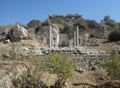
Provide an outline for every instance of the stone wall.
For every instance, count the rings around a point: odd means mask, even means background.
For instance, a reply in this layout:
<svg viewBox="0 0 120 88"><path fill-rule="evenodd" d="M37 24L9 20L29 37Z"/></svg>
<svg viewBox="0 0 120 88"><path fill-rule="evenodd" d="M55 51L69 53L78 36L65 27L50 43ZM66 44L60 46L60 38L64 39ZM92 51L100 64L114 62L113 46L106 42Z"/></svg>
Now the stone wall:
<svg viewBox="0 0 120 88"><path fill-rule="evenodd" d="M69 46L69 39L67 34L59 34L59 46Z"/></svg>
<svg viewBox="0 0 120 88"><path fill-rule="evenodd" d="M106 58L107 57L108 57L107 53L106 55L73 55L71 56L75 64L76 65L88 70L96 70L101 69L105 66L103 66L103 62Z"/></svg>

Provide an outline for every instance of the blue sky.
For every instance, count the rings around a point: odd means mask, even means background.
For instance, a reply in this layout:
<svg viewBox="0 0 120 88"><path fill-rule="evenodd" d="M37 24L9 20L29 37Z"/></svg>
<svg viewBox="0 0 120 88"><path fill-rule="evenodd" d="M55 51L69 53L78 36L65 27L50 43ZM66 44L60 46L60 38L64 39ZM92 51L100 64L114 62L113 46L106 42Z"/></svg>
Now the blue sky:
<svg viewBox="0 0 120 88"><path fill-rule="evenodd" d="M56 14L65 15L69 13L73 14L76 13L81 14L84 18L99 21L104 18L105 15L108 15L117 22L120 22L120 0L0 0L0 25L13 24L20 22L19 23L27 24L30 20L35 19L41 20L42 21L48 18L48 15L52 14Z"/></svg>

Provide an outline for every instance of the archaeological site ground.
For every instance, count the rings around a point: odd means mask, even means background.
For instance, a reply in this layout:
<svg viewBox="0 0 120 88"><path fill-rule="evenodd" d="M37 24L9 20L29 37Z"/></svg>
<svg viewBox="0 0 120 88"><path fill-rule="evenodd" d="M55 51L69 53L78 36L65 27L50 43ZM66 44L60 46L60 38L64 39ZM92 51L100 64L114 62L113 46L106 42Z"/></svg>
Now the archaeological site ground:
<svg viewBox="0 0 120 88"><path fill-rule="evenodd" d="M94 20L85 19L82 15L76 14L67 14L66 16L60 15L49 15L47 19L43 21L36 19L31 20L29 23L25 24L18 23L9 25L1 25L0 28L0 88L120 88L120 31L120 23L115 21L108 16L105 16L99 23Z"/></svg>

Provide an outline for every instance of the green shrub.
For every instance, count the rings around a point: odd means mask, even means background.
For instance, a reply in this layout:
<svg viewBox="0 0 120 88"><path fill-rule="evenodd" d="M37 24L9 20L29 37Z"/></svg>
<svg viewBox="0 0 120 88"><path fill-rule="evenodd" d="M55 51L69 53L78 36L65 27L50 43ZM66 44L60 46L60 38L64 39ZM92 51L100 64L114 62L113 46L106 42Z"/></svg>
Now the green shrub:
<svg viewBox="0 0 120 88"><path fill-rule="evenodd" d="M31 58L29 62L29 64L34 66L39 72L43 72L48 71L48 63L49 63L47 59L48 58L46 58L43 56L33 56L29 57Z"/></svg>
<svg viewBox="0 0 120 88"><path fill-rule="evenodd" d="M41 26L41 21L37 20L31 20L27 25L30 27L35 28L39 26L40 24Z"/></svg>
<svg viewBox="0 0 120 88"><path fill-rule="evenodd" d="M39 72L41 74L45 72L48 72L53 74L57 74L58 78L58 80L55 84L55 86L54 84L55 88L62 88L62 87L67 79L73 78L72 77L73 66L74 66L72 61L70 57L68 55L60 54L61 55L55 54L51 54L51 55L39 57L32 57L34 58L30 60L30 64L35 66L37 73Z"/></svg>
<svg viewBox="0 0 120 88"><path fill-rule="evenodd" d="M27 68L27 72L26 72L22 75L20 77L16 78L13 79L13 85L17 88L47 88L45 84L44 86L44 82L43 84L41 80L42 74L43 74L47 72L51 74L57 74L58 79L55 84L54 87L55 88L63 88L64 85L66 80L72 78L72 76L73 64L71 59L68 55L64 54L51 54L47 56L30 56L30 59L29 64L25 67ZM14 57L16 56L11 56Z"/></svg>
<svg viewBox="0 0 120 88"><path fill-rule="evenodd" d="M100 28L100 25L94 20L86 20L86 21L88 28L92 28L90 29L94 28L98 28L96 29Z"/></svg>
<svg viewBox="0 0 120 88"><path fill-rule="evenodd" d="M87 24L84 18L80 17L81 18L76 19L74 23L74 26L78 26L82 29L87 29Z"/></svg>
<svg viewBox="0 0 120 88"><path fill-rule="evenodd" d="M53 54L49 56L49 61L48 66L53 69L51 70L53 74L54 73L56 74L60 77L58 78L68 79L66 78L71 78L72 76L73 65L72 61L68 55L61 55Z"/></svg>
<svg viewBox="0 0 120 88"><path fill-rule="evenodd" d="M113 41L120 41L120 30L116 30L111 32L110 33L108 36L108 40L112 42Z"/></svg>
<svg viewBox="0 0 120 88"><path fill-rule="evenodd" d="M63 55L59 54L61 55L57 54L52 54L47 57L40 57L32 59L31 59L30 63L35 66L35 67L41 71L41 70L44 71L49 71L51 73L56 74L61 78L65 79L70 78L72 77L73 63L70 57L67 55L61 54Z"/></svg>
<svg viewBox="0 0 120 88"><path fill-rule="evenodd" d="M117 51L113 51L110 56L110 57L106 59L104 63L106 67L108 72L109 72L110 76L114 77L112 78L116 78L120 79L120 56L118 51L116 50Z"/></svg>
<svg viewBox="0 0 120 88"><path fill-rule="evenodd" d="M27 72L26 72L20 77L16 79L13 79L13 83L16 88L47 88L45 84L44 86L44 83L42 83L41 79L42 73L43 75L46 71L47 72L54 74L57 74L58 76L58 82L57 80L54 86L54 88L63 88L64 82L65 84L66 79L72 78L72 75L73 65L72 61L68 55L63 55L65 54L60 55L56 54L50 54L52 55L44 56L34 56L30 59L29 64L30 65L26 66L27 70Z"/></svg>

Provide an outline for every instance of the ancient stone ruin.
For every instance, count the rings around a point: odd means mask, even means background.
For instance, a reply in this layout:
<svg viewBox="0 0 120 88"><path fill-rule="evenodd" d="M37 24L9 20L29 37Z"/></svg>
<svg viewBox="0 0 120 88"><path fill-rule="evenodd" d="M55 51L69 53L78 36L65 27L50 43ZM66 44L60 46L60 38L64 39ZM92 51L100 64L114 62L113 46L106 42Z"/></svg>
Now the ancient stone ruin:
<svg viewBox="0 0 120 88"><path fill-rule="evenodd" d="M45 35L43 36L42 41L43 42L45 42L43 43L47 46L45 47L53 48L68 47L80 47L78 46L82 45L83 41L87 40L89 36L89 34L85 33L85 36L84 34L82 38L79 34L80 33L79 29L80 31L79 26L76 26L76 27L73 32L73 35L71 39L69 39L68 35L64 33L60 33L59 31L59 27L58 29L57 25L53 24L49 26L49 30L46 31L48 31L48 35L47 35L45 40Z"/></svg>

